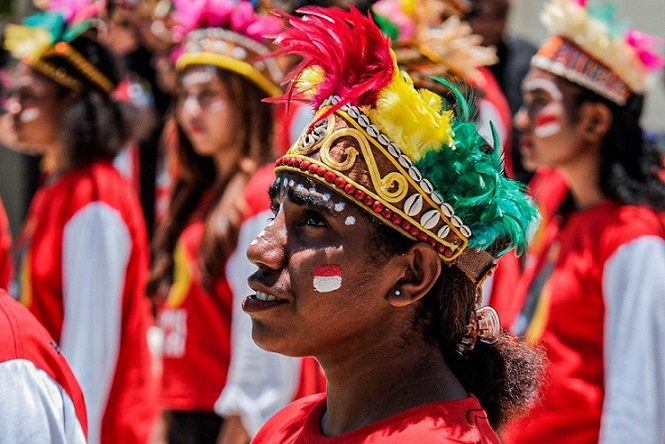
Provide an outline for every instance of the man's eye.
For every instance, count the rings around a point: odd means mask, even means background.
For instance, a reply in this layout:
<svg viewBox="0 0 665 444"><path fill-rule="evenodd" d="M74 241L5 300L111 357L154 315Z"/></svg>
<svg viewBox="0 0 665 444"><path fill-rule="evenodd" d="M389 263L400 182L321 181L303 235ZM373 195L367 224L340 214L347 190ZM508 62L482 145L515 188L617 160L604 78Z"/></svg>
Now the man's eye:
<svg viewBox="0 0 665 444"><path fill-rule="evenodd" d="M325 222L323 218L319 215L315 213L311 212L308 211L304 216L304 225L308 226L312 226L319 227L325 226Z"/></svg>

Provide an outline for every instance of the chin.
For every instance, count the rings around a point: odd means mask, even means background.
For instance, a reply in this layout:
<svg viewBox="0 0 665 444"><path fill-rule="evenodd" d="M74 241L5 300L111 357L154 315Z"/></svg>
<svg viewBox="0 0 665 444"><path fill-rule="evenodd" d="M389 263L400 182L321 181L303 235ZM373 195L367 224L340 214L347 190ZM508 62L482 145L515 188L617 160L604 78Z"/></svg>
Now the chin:
<svg viewBox="0 0 665 444"><path fill-rule="evenodd" d="M298 357L307 356L307 353L299 353L297 349L293 347L293 345L286 335L280 334L272 330L260 321L252 319L252 338L257 345L262 349L266 351L280 354L285 356L294 357Z"/></svg>

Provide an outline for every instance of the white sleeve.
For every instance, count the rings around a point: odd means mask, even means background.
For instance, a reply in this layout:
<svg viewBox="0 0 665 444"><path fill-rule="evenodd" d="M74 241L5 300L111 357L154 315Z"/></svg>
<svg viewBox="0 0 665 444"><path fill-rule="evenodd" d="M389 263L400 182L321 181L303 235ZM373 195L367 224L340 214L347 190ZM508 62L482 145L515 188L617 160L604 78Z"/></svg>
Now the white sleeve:
<svg viewBox="0 0 665 444"><path fill-rule="evenodd" d="M96 202L86 206L74 215L66 225L63 234L63 295L64 317L60 346L81 386L86 401L89 430L88 436L91 443L99 443L103 416L114 376L120 347L122 316L122 304L127 266L132 248L132 241L128 230L118 211L101 202Z"/></svg>
<svg viewBox="0 0 665 444"><path fill-rule="evenodd" d="M643 236L623 246L607 260L603 274L603 291L606 310L605 317L604 359L605 363L605 395L601 423L600 442L604 444L633 442L641 444L665 443L665 353L665 240L654 236Z"/></svg>
<svg viewBox="0 0 665 444"><path fill-rule="evenodd" d="M55 444L85 443L86 439L72 400L63 388L44 371L36 367L32 362L21 358L0 363L0 442L16 444L50 443Z"/></svg>
<svg viewBox="0 0 665 444"><path fill-rule="evenodd" d="M228 281L233 293L233 309L231 361L226 385L215 405L215 411L222 416L239 415L243 425L250 436L254 436L266 421L284 406L293 400L299 386L301 360L261 350L254 342L251 335L252 326L250 317L240 309L242 300L252 292L247 283L247 278L257 269L247 258L246 253L248 246L267 225L268 218L272 216L271 211L266 211L247 221L241 228L237 250L229 260L226 269Z"/></svg>

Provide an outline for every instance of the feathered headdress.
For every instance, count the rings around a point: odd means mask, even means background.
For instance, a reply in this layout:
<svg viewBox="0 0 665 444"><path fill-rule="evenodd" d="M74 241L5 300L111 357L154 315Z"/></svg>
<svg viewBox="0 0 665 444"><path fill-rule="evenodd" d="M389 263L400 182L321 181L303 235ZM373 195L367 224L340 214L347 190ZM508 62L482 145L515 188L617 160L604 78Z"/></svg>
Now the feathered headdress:
<svg viewBox="0 0 665 444"><path fill-rule="evenodd" d="M193 64L211 64L238 73L253 82L270 96L280 95L282 91L279 85L283 78L283 72L274 58L269 56L272 50L265 36L278 34L282 29L282 23L278 18L259 15L255 12L251 3L247 1L219 0L175 0L173 18L173 40L181 45L174 54L177 69L182 69Z"/></svg>
<svg viewBox="0 0 665 444"><path fill-rule="evenodd" d="M86 83L110 95L115 87L112 81L69 44L94 26L93 18L105 8L105 1L75 0L52 0L39 5L49 9L25 18L22 25L8 24L5 29L5 46L15 58L19 59L53 80L72 90L80 91Z"/></svg>
<svg viewBox="0 0 665 444"><path fill-rule="evenodd" d="M628 29L615 21L615 8L611 5L601 5L597 2L584 0L550 0L540 17L552 36L541 48L532 60L533 65L587 88L620 105L625 104L631 93L644 93L647 88L649 75L654 71L665 67L665 56L656 52L657 47L662 52L665 47L664 42L639 31Z"/></svg>
<svg viewBox="0 0 665 444"><path fill-rule="evenodd" d="M496 260L487 250L524 249L529 226L538 215L518 184L502 175L502 162L498 152L491 150L471 120L472 106L460 95L457 99L457 112L451 111L440 96L427 90L417 90L408 75L398 70L389 40L370 19L353 8L349 11L311 7L299 10L302 18L290 17L290 27L275 40L286 52L301 55L303 60L290 77L290 91L284 96L309 101L318 111L313 123L302 134L294 146L277 162L276 171L294 171L320 181L406 236L428 243L436 249L444 262L458 266L476 283L481 282L494 267ZM446 84L455 92L454 84Z"/></svg>
<svg viewBox="0 0 665 444"><path fill-rule="evenodd" d="M478 67L492 65L498 61L495 47L482 47L482 37L473 33L470 25L454 15L443 20L449 1L431 0L381 0L372 6L374 19L384 32L391 36L398 64L407 68L410 73L421 72L427 76L437 75L442 76L450 73L467 81L480 80L482 77L478 71Z"/></svg>

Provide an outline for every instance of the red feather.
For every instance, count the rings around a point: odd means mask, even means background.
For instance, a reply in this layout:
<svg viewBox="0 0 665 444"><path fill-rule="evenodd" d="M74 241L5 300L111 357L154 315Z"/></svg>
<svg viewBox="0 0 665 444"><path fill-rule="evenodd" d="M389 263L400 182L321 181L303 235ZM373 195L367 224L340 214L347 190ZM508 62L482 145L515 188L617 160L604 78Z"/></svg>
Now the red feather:
<svg viewBox="0 0 665 444"><path fill-rule="evenodd" d="M381 90L392 82L395 69L395 64L391 51L391 43L389 38L383 34L370 17L365 16L352 6L349 11L336 8L306 7L297 11L303 17L287 16L290 26L276 38L275 43L282 47L279 54L298 54L304 59L287 77L291 84L286 95L281 97L282 100L301 99L301 94L294 91L295 82L305 69L317 66L324 72L324 81L317 86L317 93L311 102L316 108L331 95L338 95L342 99L335 108L339 108L347 102L357 106L374 106Z"/></svg>

